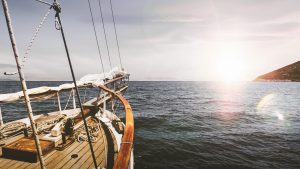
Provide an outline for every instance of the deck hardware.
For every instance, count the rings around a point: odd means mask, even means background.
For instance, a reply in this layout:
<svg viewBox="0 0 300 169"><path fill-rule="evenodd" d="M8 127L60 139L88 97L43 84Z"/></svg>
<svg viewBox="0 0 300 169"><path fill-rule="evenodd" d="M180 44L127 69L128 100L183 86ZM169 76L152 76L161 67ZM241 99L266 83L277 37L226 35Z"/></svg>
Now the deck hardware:
<svg viewBox="0 0 300 169"><path fill-rule="evenodd" d="M73 154L72 153L71 158L77 158L78 156L78 154Z"/></svg>

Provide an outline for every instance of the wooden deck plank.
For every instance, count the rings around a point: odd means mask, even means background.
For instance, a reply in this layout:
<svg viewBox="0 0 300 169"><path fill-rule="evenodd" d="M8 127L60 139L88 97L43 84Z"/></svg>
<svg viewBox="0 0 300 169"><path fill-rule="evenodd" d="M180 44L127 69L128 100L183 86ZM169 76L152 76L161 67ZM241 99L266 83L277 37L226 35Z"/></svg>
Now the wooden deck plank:
<svg viewBox="0 0 300 169"><path fill-rule="evenodd" d="M46 167L49 168L87 168L92 167L93 169L93 162L90 154L86 155L90 152L89 147L87 142L80 143L76 142L73 143L63 151L59 151L55 150L46 155L45 159ZM0 167L1 169L12 168L31 168L29 169L36 168L40 168L39 162L35 163L31 163L13 160L2 158L0 158ZM108 146L103 144L105 144L103 140L107 137L101 133L99 138L95 144L93 145L95 150L95 155L97 159L97 164L101 167L105 167L105 151L104 146ZM80 158L76 159L76 161L75 161L70 158L71 154L74 154L74 152L79 152L76 154L79 154Z"/></svg>
<svg viewBox="0 0 300 169"><path fill-rule="evenodd" d="M103 135L102 143L101 147L98 148L95 152L95 156L97 165L101 167L99 168L103 168L106 167L104 168L108 167L105 165L101 165L101 159L99 159L99 154L103 154L103 151L105 156L106 156L105 150L106 150L108 146L107 143L107 137L104 132L104 128L102 127L104 127L101 123L100 127L101 125L101 131L100 129L101 135ZM93 162L91 158L88 158L86 161L84 166L82 165L77 167L82 168L88 168L89 166L93 166L94 168L94 166Z"/></svg>
<svg viewBox="0 0 300 169"><path fill-rule="evenodd" d="M106 167L105 164L100 163L103 161L104 161L106 155L107 155L105 151L104 146L102 146L102 149L98 149L95 154L97 163L100 168L104 168ZM92 159L88 158L90 159L87 159L86 165L87 163L88 165L83 166L79 166L82 168L84 167L87 168L94 168L93 162ZM106 147L108 146L106 145L105 145Z"/></svg>
<svg viewBox="0 0 300 169"><path fill-rule="evenodd" d="M93 165L94 166L93 160L91 154L87 155L89 156L85 156L72 165L70 168L86 168L90 165ZM95 149L95 156L97 160L97 154L102 152L103 151L105 146L106 146L103 141L104 140L98 140L100 141L96 144Z"/></svg>
<svg viewBox="0 0 300 169"><path fill-rule="evenodd" d="M74 152L73 154L77 154L79 156L76 158L71 158L71 155L70 155L66 158L63 159L62 162L55 166L55 168L69 168L68 166L72 164L72 160L74 163L74 159L75 161L79 159L77 158L82 158L80 157L88 153L89 153L90 150L88 142L84 141L84 142L78 144L84 144L85 146L85 147L79 150L79 149ZM93 144L93 147L95 147L95 144ZM101 137L102 139L102 136Z"/></svg>
<svg viewBox="0 0 300 169"><path fill-rule="evenodd" d="M24 165L28 164L27 165L32 163L27 162L23 162L19 161L17 162L16 162L10 166L9 167L9 168L16 169L16 168L20 169L22 165L23 165L26 164Z"/></svg>
<svg viewBox="0 0 300 169"><path fill-rule="evenodd" d="M77 158L71 160L67 163L66 164L64 168L74 168L74 165L78 164L76 163L81 163L85 161L86 161L87 158L91 158L92 160L92 157L89 146L88 148L89 149L81 152L80 151ZM103 144L103 135L100 135L101 137L100 136L96 143L93 143L93 147L95 154L97 150L100 145Z"/></svg>
<svg viewBox="0 0 300 169"><path fill-rule="evenodd" d="M72 162L69 160L67 163L73 164L70 168L83 168L93 167L93 165L91 155L85 156L83 155L88 153L89 149L87 142L85 145L86 151L79 150L79 153L82 154L82 158ZM40 168L39 164L38 162L33 164L32 163L24 162L13 160L5 159L1 159L1 169L12 168ZM103 140L99 140L95 146L95 153L97 160L97 164L102 167L105 167L104 164L105 155L104 150ZM69 168L68 165L65 167L64 162L60 163L62 159L51 160L51 158L46 158L46 163L51 162L53 163L50 163L55 165L46 165L47 168L65 168ZM65 156L63 157L67 159L70 158L71 153L70 152L69 156ZM3 167L2 162L6 161L10 163L5 164ZM61 158L61 156L57 155L58 150L54 154L54 156L57 156ZM52 162L56 162L59 160L59 166Z"/></svg>
<svg viewBox="0 0 300 169"><path fill-rule="evenodd" d="M28 168L33 168L35 166L40 166L40 163L38 162L34 163L24 162L26 163L22 163L18 168L25 168L23 169ZM53 155L56 151L57 150L55 150L51 152L45 156L44 155L44 160L45 160Z"/></svg>
<svg viewBox="0 0 300 169"><path fill-rule="evenodd" d="M65 150L61 151L56 151L50 158L46 159L46 166L47 168L56 167L54 166L58 163L51 163L54 161L60 162L64 161L67 157L71 156L74 152L79 151L86 146L85 144L81 144L75 141L72 145L66 148ZM35 168L37 168L36 166Z"/></svg>
<svg viewBox="0 0 300 169"><path fill-rule="evenodd" d="M19 162L14 160L9 160L9 161L1 167L6 168L10 168L8 167L12 165L16 162Z"/></svg>
<svg viewBox="0 0 300 169"><path fill-rule="evenodd" d="M57 168L83 168L81 167L83 164L87 164L86 165L92 164L92 157L91 156L89 146L88 146L84 149L83 149L77 153L78 157L74 159L70 158L69 157L69 161L66 161L62 163L60 163L64 165L59 165L55 167ZM106 139L106 137L102 132L96 143L93 143L93 146L95 154L99 153L98 152L98 151L102 151L101 148L102 146L104 150L104 139ZM84 142L84 143L88 145L88 142ZM87 161L90 160L91 160L91 161Z"/></svg>
<svg viewBox="0 0 300 169"><path fill-rule="evenodd" d="M60 155L56 154L55 153L55 158L52 160L47 161L48 163L46 165L47 168L60 168L60 166L62 166L71 159L71 155L73 154L77 154L78 152L82 151L87 148L88 148L88 144L84 143L86 142L80 143L76 142L72 144L76 145L75 148L74 148L70 151L68 153L64 153ZM58 161L55 163L51 163L51 161Z"/></svg>
<svg viewBox="0 0 300 169"><path fill-rule="evenodd" d="M63 155L67 155L72 151L77 148L78 148L78 146L75 141L74 143L73 143L68 147L64 150L62 151L55 150L50 153L47 156L46 154L45 160L45 164L46 166L51 162L55 160L57 160L57 158L62 158ZM38 163L30 163L29 165L25 166L20 166L27 169L36 168L40 168L40 164Z"/></svg>
<svg viewBox="0 0 300 169"><path fill-rule="evenodd" d="M25 168L23 169L28 168L32 167L30 168L32 168L37 165L40 166L40 163L39 162L35 163L31 163L25 162L27 163L23 163L19 168ZM51 152L44 157L45 160L47 158L54 154L56 150L55 150Z"/></svg>
<svg viewBox="0 0 300 169"><path fill-rule="evenodd" d="M96 154L96 159L98 167L101 168L105 168L106 166L104 165L106 164L102 162L105 161L105 153L104 153L105 151L104 146L101 146L100 149L97 150L95 156ZM91 158L90 158L86 161L85 165L80 166L80 168L94 168L94 166L93 162Z"/></svg>
<svg viewBox="0 0 300 169"><path fill-rule="evenodd" d="M81 143L75 142L73 143L63 151L59 151L55 150L51 152L44 157L46 166L47 169L55 168L92 168L94 167L92 158L90 152L88 142L85 141ZM108 148L107 141L107 137L102 129L100 135L96 143L93 143L93 145L98 166L101 168L106 167L106 158L107 154L105 151L105 147ZM23 169L36 169L40 168L39 162L35 163L32 163L2 158L0 156L0 169L14 168ZM71 156L73 154L78 154L78 157L73 159ZM112 144L116 144L114 139ZM0 153L1 156L1 150Z"/></svg>
<svg viewBox="0 0 300 169"><path fill-rule="evenodd" d="M0 163L0 168L4 168L7 164L11 162L12 160L4 158L1 158Z"/></svg>

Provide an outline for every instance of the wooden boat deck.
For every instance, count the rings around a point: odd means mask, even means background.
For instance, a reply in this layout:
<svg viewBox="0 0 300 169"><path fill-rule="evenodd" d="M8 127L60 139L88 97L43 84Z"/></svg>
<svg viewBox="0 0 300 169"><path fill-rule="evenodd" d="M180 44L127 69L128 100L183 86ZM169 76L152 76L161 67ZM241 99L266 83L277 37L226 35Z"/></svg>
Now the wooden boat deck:
<svg viewBox="0 0 300 169"><path fill-rule="evenodd" d="M47 169L52 168L58 169L59 168L67 169L72 168L94 168L93 160L92 159L89 146L87 141L85 141L80 143L76 141L70 145L65 149L61 151L55 150L44 156L45 163ZM108 145L107 144L107 139L105 135L104 130L101 130L102 134L100 135L95 143L93 143L93 146L97 162L100 169L106 167L106 161ZM2 151L0 151L0 169L16 168L21 169L35 169L40 168L39 162L35 163L24 162L8 159L2 157ZM72 155L79 155L75 158L72 158ZM113 144L116 145L115 140L113 140Z"/></svg>

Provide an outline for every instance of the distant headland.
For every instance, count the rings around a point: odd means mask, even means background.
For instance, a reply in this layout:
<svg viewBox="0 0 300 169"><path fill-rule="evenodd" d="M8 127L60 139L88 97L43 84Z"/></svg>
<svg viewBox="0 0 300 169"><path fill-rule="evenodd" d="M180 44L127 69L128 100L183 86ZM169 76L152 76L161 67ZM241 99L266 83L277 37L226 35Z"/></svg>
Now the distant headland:
<svg viewBox="0 0 300 169"><path fill-rule="evenodd" d="M294 63L281 68L268 73L263 75L258 76L254 81L287 81L296 82L300 82L300 61Z"/></svg>

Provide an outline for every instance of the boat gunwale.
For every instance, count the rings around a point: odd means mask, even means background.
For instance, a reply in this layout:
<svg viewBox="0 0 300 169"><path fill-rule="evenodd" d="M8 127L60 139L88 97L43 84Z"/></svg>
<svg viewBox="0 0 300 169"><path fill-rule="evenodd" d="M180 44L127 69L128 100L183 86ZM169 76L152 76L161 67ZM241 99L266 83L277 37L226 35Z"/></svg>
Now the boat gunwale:
<svg viewBox="0 0 300 169"><path fill-rule="evenodd" d="M115 161L113 169L119 169L128 168L131 157L133 145L134 137L134 118L132 109L128 101L120 94L115 92L104 86L100 86L98 87L109 93L116 96L122 103L124 107L126 119L125 120L125 128L123 136L121 141L120 148L117 158L116 163Z"/></svg>

